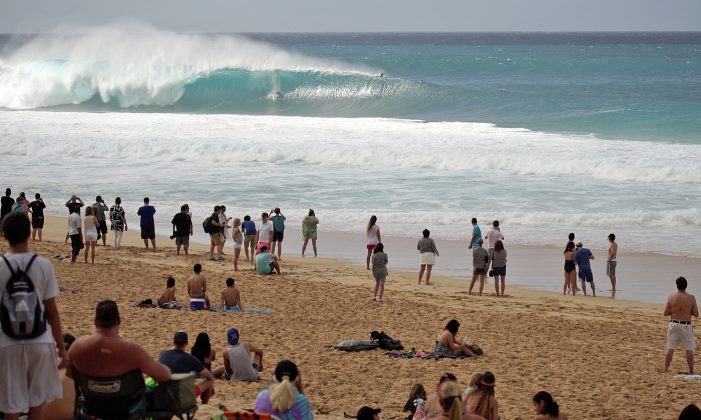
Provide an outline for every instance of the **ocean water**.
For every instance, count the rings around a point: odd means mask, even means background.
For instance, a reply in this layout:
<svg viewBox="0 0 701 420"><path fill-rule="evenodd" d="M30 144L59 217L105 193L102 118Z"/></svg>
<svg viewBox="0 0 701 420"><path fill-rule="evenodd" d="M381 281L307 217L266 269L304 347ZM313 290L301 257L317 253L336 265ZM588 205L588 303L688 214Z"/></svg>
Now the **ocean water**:
<svg viewBox="0 0 701 420"><path fill-rule="evenodd" d="M69 195L121 197L133 212L147 194L160 210L157 220L165 226L182 202L189 202L197 218L204 218L212 204L226 203L231 216L254 215L278 205L295 224L313 207L320 218L322 230L359 233L371 214L378 215L383 233L414 238L426 226L439 238L463 239L469 236L469 218L477 217L485 231L491 219L500 219L508 241L521 244L561 245L570 230L591 246L605 246L605 235L615 231L622 249L701 257L701 34L255 34L175 34L136 24L115 24L49 36L0 37L0 180L16 190L41 191L49 202L49 212L64 214L62 204Z"/></svg>

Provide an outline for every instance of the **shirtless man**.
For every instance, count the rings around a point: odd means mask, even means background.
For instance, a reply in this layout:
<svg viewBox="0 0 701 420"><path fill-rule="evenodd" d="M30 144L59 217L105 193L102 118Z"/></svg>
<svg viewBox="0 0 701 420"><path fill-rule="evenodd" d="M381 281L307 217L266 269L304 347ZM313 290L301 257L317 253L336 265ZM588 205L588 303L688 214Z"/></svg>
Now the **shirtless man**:
<svg viewBox="0 0 701 420"><path fill-rule="evenodd" d="M201 264L195 264L193 269L195 274L190 277L187 281L188 294L190 299L190 310L210 309L209 300L206 295L207 287L206 282L206 278L201 274L202 268Z"/></svg>
<svg viewBox="0 0 701 420"><path fill-rule="evenodd" d="M617 249L618 245L615 241L615 234L612 233L608 235L608 239L610 243L607 254L607 258L606 273L609 277L611 281L612 289L612 296L616 297L615 296L616 290L616 267L617 263L616 259L617 255Z"/></svg>
<svg viewBox="0 0 701 420"><path fill-rule="evenodd" d="M78 338L69 349L68 356L68 367L66 371L68 376L72 377L72 367L82 374L89 376L105 378L120 376L137 369L160 383L170 380L171 372L167 367L155 361L146 351L136 344L122 339L119 334L121 321L116 301L105 300L97 304L95 312L95 320L96 332L91 335Z"/></svg>
<svg viewBox="0 0 701 420"><path fill-rule="evenodd" d="M667 335L668 347L664 362L664 372L667 372L675 350L677 346L681 343L686 351L686 357L689 370L689 374L693 374L694 354L694 342L693 327L691 321L692 315L698 319L699 312L695 297L693 295L686 293L687 281L684 277L676 278L677 292L669 296L664 312L664 316L671 316L671 321L668 328L668 337Z"/></svg>
<svg viewBox="0 0 701 420"><path fill-rule="evenodd" d="M221 292L221 305L223 309L230 310L243 310L240 297L240 291L235 285L235 280L232 278L227 278L226 283L227 287Z"/></svg>

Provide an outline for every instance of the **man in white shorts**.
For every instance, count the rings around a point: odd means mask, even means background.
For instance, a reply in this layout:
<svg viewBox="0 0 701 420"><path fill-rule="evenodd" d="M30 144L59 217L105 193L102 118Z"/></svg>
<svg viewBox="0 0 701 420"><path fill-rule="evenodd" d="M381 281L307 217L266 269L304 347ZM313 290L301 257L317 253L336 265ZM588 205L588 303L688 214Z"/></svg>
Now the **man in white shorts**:
<svg viewBox="0 0 701 420"><path fill-rule="evenodd" d="M668 347L664 362L664 372L667 372L675 350L681 343L686 351L686 357L689 370L689 374L693 374L694 356L693 352L694 348L694 344L693 326L691 320L692 316L698 318L699 314L698 307L694 296L690 294L686 293L687 281L684 277L678 277L676 281L678 291L668 297L666 308L665 306L664 316L671 316L671 321L668 328L668 337L667 335Z"/></svg>
<svg viewBox="0 0 701 420"><path fill-rule="evenodd" d="M3 219L2 228L5 238L9 243L9 251L0 261L0 295L10 294L6 287L12 276L22 270L31 281L38 299L38 305L46 320L45 331L41 332L41 317L35 318L31 328L38 336L31 338L24 338L18 335L23 333L21 328L6 331L4 326L0 331L0 412L5 413L5 419L19 419L19 414L28 412L30 419L44 419L44 404L62 398L62 386L59 376L59 369L65 366L66 361L59 314L55 298L60 293L52 264L47 259L40 257L29 251L28 240L31 234L30 220L25 213L10 213ZM15 279L27 282L24 276L15 276Z"/></svg>

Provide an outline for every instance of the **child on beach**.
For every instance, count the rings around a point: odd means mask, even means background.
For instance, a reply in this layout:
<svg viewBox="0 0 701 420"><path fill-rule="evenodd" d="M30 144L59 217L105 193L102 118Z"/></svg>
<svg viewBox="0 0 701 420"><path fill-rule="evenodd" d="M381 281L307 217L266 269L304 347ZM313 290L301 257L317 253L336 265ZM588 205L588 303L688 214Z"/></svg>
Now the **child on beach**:
<svg viewBox="0 0 701 420"><path fill-rule="evenodd" d="M404 406L403 411L411 413L407 416L406 420L418 419L425 419L424 407L427 395L426 391L422 384L416 383L412 388L408 399Z"/></svg>
<svg viewBox="0 0 701 420"><path fill-rule="evenodd" d="M375 287L372 301L376 301L383 302L383 296L385 280L388 274L387 268L388 258L384 250L384 245L380 242L374 247L372 259L372 269L375 282ZM379 300L378 297L378 290L379 292Z"/></svg>

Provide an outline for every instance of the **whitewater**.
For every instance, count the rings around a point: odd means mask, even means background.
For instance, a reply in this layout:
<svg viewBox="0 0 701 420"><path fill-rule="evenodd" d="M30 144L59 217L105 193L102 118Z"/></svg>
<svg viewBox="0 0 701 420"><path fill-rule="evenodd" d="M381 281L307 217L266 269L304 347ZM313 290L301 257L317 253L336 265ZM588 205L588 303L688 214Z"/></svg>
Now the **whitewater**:
<svg viewBox="0 0 701 420"><path fill-rule="evenodd" d="M485 229L492 219L499 219L510 243L560 246L569 231L588 244L605 243L606 234L616 232L623 250L701 257L701 142L697 133L701 132L701 38L697 35L552 35L552 39L531 35L516 43L513 36L454 34L397 35L387 34L260 35L182 34L158 30L141 24L124 22L100 27L85 27L20 38L0 38L0 178L5 185L30 193L40 191L50 205L46 213L64 215L63 204L69 195L122 197L129 212L147 195L160 210L156 219L165 232L172 214L186 201L196 215L206 215L213 204L227 204L229 215L257 214L279 205L293 221L313 207L327 231L360 233L370 214L378 215L384 234L415 238L427 226L437 238L466 240L470 217L477 217Z"/></svg>

